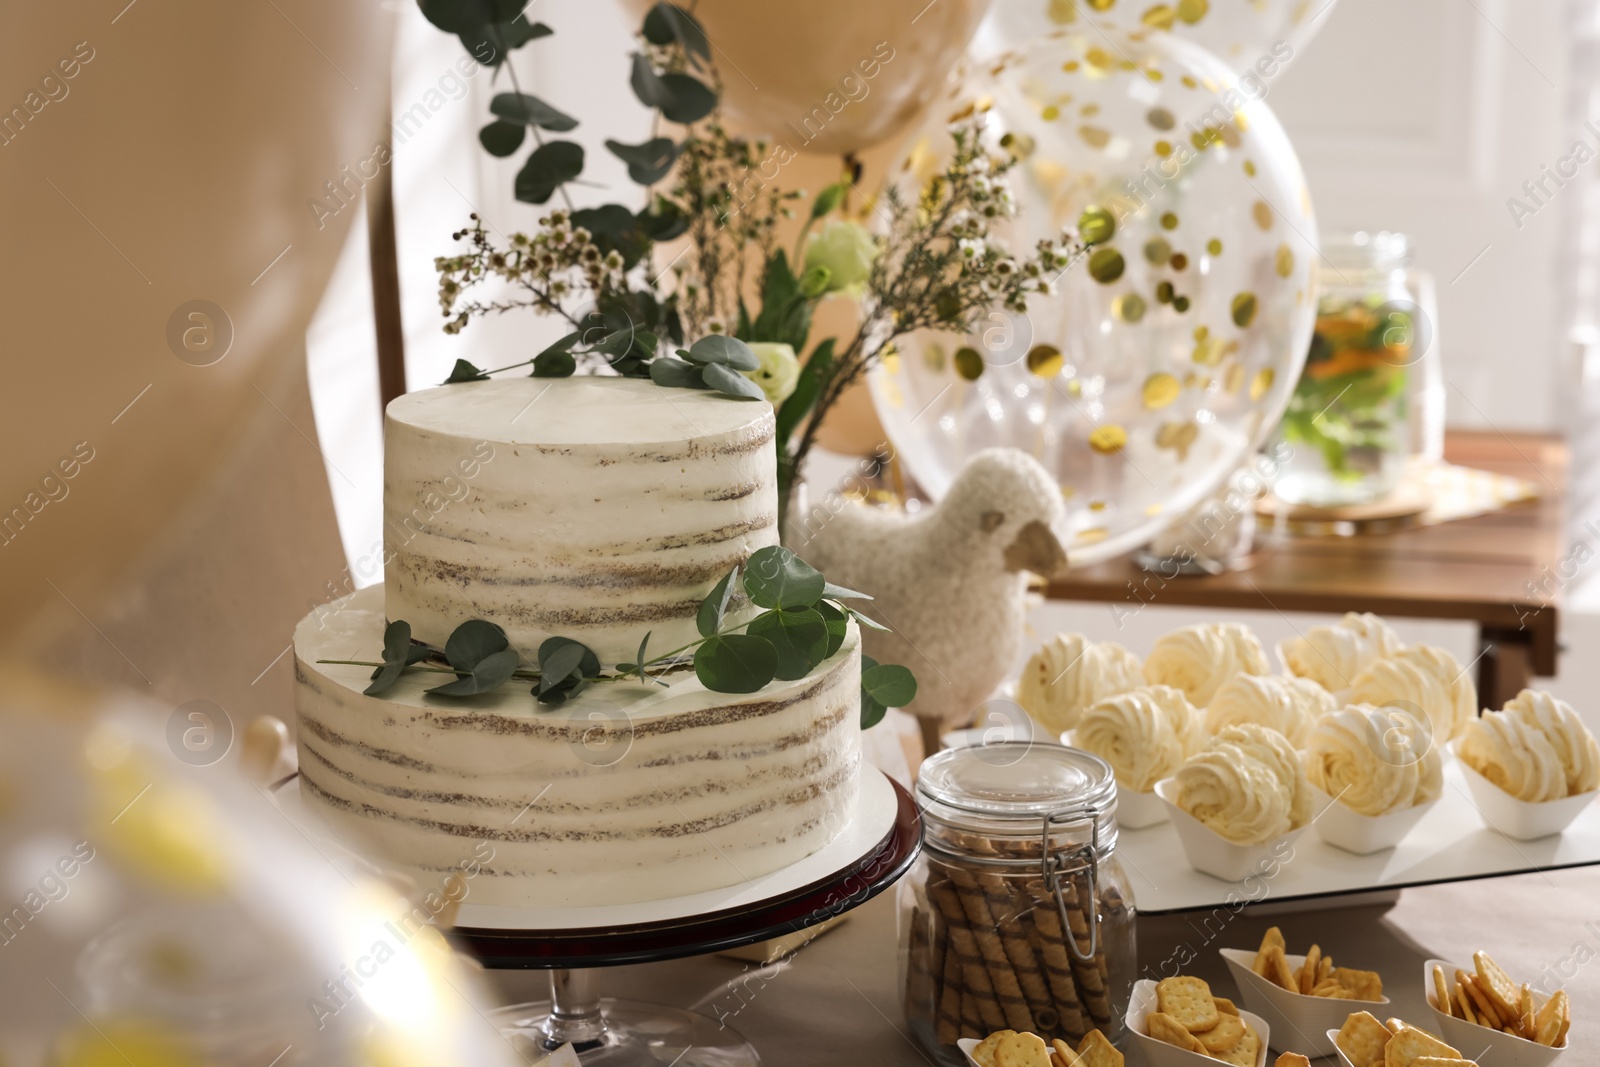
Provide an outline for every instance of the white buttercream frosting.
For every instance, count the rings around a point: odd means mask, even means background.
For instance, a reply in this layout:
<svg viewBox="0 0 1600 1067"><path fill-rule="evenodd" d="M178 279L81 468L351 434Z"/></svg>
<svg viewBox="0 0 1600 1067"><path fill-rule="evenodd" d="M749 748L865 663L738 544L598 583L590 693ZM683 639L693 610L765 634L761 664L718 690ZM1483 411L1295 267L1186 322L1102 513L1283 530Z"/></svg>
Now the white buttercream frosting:
<svg viewBox="0 0 1600 1067"><path fill-rule="evenodd" d="M1145 680L1154 685L1170 685L1183 690L1195 707L1205 707L1220 687L1236 673L1263 675L1269 673L1267 659L1259 640L1246 625L1235 623L1207 623L1185 627L1160 637L1144 663Z"/></svg>
<svg viewBox="0 0 1600 1067"><path fill-rule="evenodd" d="M472 881L475 903L550 907L654 900L742 883L794 862L822 847L843 828L854 805L860 756L858 635L853 625L842 649L803 680L774 682L751 696L711 693L688 671L675 672L666 688L629 682L597 683L563 706L539 706L526 683L509 683L486 695L454 700L423 695L441 676L408 674L378 698L364 695L371 668L318 662L324 659L377 659L384 643L383 591L372 587L311 613L297 628L295 698L304 801L339 831L430 884L473 858L482 861L483 876Z"/></svg>
<svg viewBox="0 0 1600 1067"><path fill-rule="evenodd" d="M1310 786L1295 750L1284 736L1264 726L1248 724L1226 727L1206 747L1183 764L1175 774L1176 805L1223 837L1240 844L1263 844L1309 823L1312 807Z"/></svg>
<svg viewBox="0 0 1600 1067"><path fill-rule="evenodd" d="M1512 796L1531 803L1554 800L1600 788L1600 745L1568 704L1543 691L1523 690L1499 712L1488 711L1465 727L1459 751L1464 762Z"/></svg>
<svg viewBox="0 0 1600 1067"><path fill-rule="evenodd" d="M1330 691L1344 690L1376 660L1393 655L1404 646L1397 633L1379 617L1370 613L1347 613L1339 622L1331 626L1311 628L1305 634L1283 642L1279 649L1285 667L1290 673L1316 681Z"/></svg>
<svg viewBox="0 0 1600 1067"><path fill-rule="evenodd" d="M1360 815L1377 816L1436 800L1442 791L1442 758L1429 726L1414 713L1395 707L1351 705L1320 718L1305 745L1304 761L1308 779L1321 790Z"/></svg>
<svg viewBox="0 0 1600 1067"><path fill-rule="evenodd" d="M1344 695L1347 702L1400 707L1422 714L1429 720L1433 733L1441 743L1455 736L1476 714L1476 688L1467 671L1447 651L1429 646L1415 646L1399 650L1389 657L1374 661L1355 679Z"/></svg>
<svg viewBox="0 0 1600 1067"><path fill-rule="evenodd" d="M1218 689L1204 713L1205 728L1214 735L1229 726L1250 723L1269 727L1284 735L1297 747L1302 746L1317 718L1337 708L1336 698L1320 685L1308 679L1279 675L1257 675L1241 673L1234 675Z"/></svg>
<svg viewBox="0 0 1600 1067"><path fill-rule="evenodd" d="M1083 710L1097 701L1143 685L1142 664L1136 655L1114 642L1092 642L1079 633L1062 633L1049 638L1027 662L1018 684L1018 701L1034 721L1056 735L1075 726Z"/></svg>
<svg viewBox="0 0 1600 1067"><path fill-rule="evenodd" d="M1110 764L1120 785L1144 794L1153 791L1156 782L1171 775L1205 740L1197 713L1180 690L1165 686L1146 686L1100 700L1085 710L1073 735L1073 745L1102 757Z"/></svg>
<svg viewBox="0 0 1600 1067"><path fill-rule="evenodd" d="M499 624L526 660L548 636L565 636L588 644L606 665L631 660L647 631L654 649L674 648L694 639L696 606L721 577L759 548L777 543L774 414L765 401L739 401L706 391L662 388L647 380L580 376L563 379L515 378L456 384L407 394L389 403L385 421L385 491L386 607L389 617L410 622L415 639L438 648L459 623L476 616Z"/></svg>

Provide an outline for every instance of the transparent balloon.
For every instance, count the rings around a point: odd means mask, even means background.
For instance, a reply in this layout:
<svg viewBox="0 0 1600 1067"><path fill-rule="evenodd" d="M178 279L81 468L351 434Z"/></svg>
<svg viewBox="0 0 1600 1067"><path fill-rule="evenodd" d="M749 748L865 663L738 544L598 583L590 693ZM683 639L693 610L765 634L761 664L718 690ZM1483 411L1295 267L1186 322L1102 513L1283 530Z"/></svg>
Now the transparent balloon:
<svg viewBox="0 0 1600 1067"><path fill-rule="evenodd" d="M198 767L166 739L161 711L143 702L0 669L0 885L4 911L0 919L0 1062L68 1067L266 1067L270 1064L390 1067L515 1064L521 1062L482 1014L486 1003L429 918L433 904L408 901L354 857L328 845L313 846L263 792L248 785L232 759Z"/></svg>
<svg viewBox="0 0 1600 1067"><path fill-rule="evenodd" d="M1279 76L1327 21L1336 0L1122 0L1009 0L995 5L974 42L973 54L984 58L1028 44L1057 31L1119 30L1125 32L1152 31L1166 33L1201 47L1217 57L1247 82L1264 84Z"/></svg>
<svg viewBox="0 0 1600 1067"><path fill-rule="evenodd" d="M929 332L912 336L884 361L870 380L877 410L912 479L937 500L970 453L989 446L1013 446L1029 452L1059 479L1067 507L1065 541L1074 564L1108 558L1145 542L1211 492L1246 459L1280 417L1305 357L1314 318L1311 266L1317 230L1301 168L1280 123L1218 60L1167 33L1061 32L1028 48L1010 53L964 80L909 142L897 172L911 194L941 169L949 122L982 118L986 137L1019 159L1007 177L1020 211L993 231L1019 256L1067 226L1093 242L1090 252L1059 274L1053 293L1032 296L1026 315L995 311L966 338Z"/></svg>

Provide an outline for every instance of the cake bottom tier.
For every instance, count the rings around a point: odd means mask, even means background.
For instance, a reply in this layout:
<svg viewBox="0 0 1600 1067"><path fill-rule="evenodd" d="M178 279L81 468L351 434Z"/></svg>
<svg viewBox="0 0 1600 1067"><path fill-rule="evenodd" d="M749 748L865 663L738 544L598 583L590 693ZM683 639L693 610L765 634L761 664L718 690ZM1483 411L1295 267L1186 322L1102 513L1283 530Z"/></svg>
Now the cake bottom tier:
<svg viewBox="0 0 1600 1067"><path fill-rule="evenodd" d="M382 589L374 587L319 609L296 630L296 709L304 802L358 849L433 886L464 870L472 903L525 907L623 904L706 891L753 880L814 853L842 831L855 805L860 757L858 633L852 629L840 651L803 680L773 683L758 694L739 696L707 692L689 671L670 676L668 687L616 682L598 684L558 709L539 705L525 684L511 683L490 694L461 699L424 696L440 676L408 674L379 698L364 695L371 668L318 661L380 658L384 625Z"/></svg>

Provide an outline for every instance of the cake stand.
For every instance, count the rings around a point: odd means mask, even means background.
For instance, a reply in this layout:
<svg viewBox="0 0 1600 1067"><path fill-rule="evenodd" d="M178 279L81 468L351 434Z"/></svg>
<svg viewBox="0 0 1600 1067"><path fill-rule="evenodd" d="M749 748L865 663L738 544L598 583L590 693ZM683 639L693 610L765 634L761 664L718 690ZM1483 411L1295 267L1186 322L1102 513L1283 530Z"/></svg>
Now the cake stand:
<svg viewBox="0 0 1600 1067"><path fill-rule="evenodd" d="M873 767L863 766L855 811L844 829L826 847L796 863L725 889L638 904L559 908L511 908L462 902L454 926L442 932L456 947L490 969L542 969L550 971L551 1000L503 1007L489 1016L519 1051L541 1057L570 1042L584 1067L754 1067L761 1062L756 1050L729 1026L712 1017L683 1009L600 997L600 968L711 953L797 932L837 917L881 893L907 871L921 846L921 817L908 791ZM274 797L291 820L326 837L332 832L301 804L297 778L276 788Z"/></svg>

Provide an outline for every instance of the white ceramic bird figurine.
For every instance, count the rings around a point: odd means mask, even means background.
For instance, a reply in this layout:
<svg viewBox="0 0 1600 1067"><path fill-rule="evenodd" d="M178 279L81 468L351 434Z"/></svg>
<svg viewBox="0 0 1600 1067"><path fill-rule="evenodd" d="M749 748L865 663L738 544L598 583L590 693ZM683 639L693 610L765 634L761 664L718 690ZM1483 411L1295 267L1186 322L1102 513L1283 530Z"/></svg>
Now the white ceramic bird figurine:
<svg viewBox="0 0 1600 1067"><path fill-rule="evenodd" d="M918 677L918 695L907 709L921 719L925 745L933 752L939 730L966 723L1017 663L1024 634L1027 572L1049 577L1065 567L1067 556L1052 527L1064 512L1059 485L1037 461L1017 449L997 448L976 452L958 473L944 499L913 514L844 501L839 507L817 506L790 517L784 543L838 584L854 588L875 598L863 611L893 629L887 633L863 628L865 654L881 662L905 664Z"/></svg>

